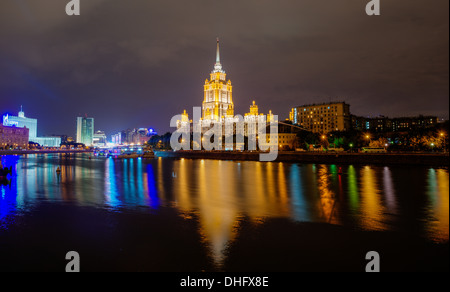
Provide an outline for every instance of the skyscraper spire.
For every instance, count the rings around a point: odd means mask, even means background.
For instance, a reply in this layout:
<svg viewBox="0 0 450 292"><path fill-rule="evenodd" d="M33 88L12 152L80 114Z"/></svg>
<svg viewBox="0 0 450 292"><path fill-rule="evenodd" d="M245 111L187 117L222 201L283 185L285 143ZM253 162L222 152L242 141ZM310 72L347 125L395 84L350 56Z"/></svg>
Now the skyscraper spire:
<svg viewBox="0 0 450 292"><path fill-rule="evenodd" d="M220 62L220 47L219 38L217 38L217 44L216 59L216 63L214 67L214 71L212 71L216 73L219 72L224 73L223 69L222 71L222 66Z"/></svg>
<svg viewBox="0 0 450 292"><path fill-rule="evenodd" d="M216 60L216 64L220 64L220 42L218 37L217 40L217 47Z"/></svg>

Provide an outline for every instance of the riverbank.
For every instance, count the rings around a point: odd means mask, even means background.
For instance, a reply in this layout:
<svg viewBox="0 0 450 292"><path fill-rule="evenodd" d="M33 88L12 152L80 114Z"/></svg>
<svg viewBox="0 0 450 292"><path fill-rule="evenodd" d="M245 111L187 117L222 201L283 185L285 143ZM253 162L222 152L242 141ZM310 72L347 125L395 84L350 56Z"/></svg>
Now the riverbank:
<svg viewBox="0 0 450 292"><path fill-rule="evenodd" d="M435 166L449 166L449 153L374 153L370 154L366 153L328 153L306 152L287 152L279 152L276 162L291 162L310 163L333 164L365 164L388 165L412 165ZM218 151L206 152L208 151L179 151L175 152L169 151L155 151L156 156L161 157L183 158L192 159L208 159L225 160L248 161L259 161L260 157L260 153L256 152L240 152Z"/></svg>
<svg viewBox="0 0 450 292"><path fill-rule="evenodd" d="M91 153L94 151L92 150L1 150L0 152L0 156L5 155L17 155L36 154L44 154L57 153L55 154L64 153Z"/></svg>

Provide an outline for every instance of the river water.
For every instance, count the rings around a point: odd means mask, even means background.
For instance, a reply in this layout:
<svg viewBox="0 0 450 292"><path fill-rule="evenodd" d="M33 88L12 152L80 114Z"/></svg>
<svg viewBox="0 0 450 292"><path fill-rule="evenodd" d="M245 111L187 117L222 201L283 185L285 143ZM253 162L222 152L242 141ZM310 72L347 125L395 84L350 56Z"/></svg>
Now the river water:
<svg viewBox="0 0 450 292"><path fill-rule="evenodd" d="M373 250L379 252L384 270L448 270L449 215L449 172L447 168L356 165L338 165L237 161L173 159L167 158L118 160L92 157L88 154L47 154L22 156L2 156L2 164L15 168L14 175L0 187L0 260L3 270L34 270L64 271L66 251L78 251L82 261L81 270L89 271L365 271L365 253ZM59 166L61 173L55 172Z"/></svg>

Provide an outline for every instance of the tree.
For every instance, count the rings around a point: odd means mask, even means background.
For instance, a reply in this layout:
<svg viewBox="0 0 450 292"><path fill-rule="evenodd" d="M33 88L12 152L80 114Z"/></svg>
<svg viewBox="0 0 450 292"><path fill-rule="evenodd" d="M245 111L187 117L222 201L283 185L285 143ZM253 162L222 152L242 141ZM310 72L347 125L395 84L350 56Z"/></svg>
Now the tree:
<svg viewBox="0 0 450 292"><path fill-rule="evenodd" d="M383 137L379 138L380 139L370 141L369 146L370 147L387 147L385 146L389 144L389 143L387 139Z"/></svg>

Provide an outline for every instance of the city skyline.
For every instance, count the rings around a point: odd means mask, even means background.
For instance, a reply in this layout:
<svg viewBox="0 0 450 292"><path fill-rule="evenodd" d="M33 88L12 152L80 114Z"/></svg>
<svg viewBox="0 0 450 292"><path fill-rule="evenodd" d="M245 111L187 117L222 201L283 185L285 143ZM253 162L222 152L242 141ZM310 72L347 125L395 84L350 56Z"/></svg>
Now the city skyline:
<svg viewBox="0 0 450 292"><path fill-rule="evenodd" d="M449 272L449 155L450 151L449 88L449 0L341 0L189 0L9 0L0 2L0 252L1 272L147 272L166 288L272 288L283 291L298 285L297 272Z"/></svg>
<svg viewBox="0 0 450 292"><path fill-rule="evenodd" d="M99 5L101 0L83 3L83 14L78 19L68 18L57 10L66 4L59 1L48 0L38 4L25 1L22 6L14 2L2 3L0 22L9 23L0 27L0 32L7 41L1 48L0 108L7 113L24 105L29 116L38 117L44 134L75 134L74 118L88 114L96 119L96 130L103 130L109 135L123 128L152 127L163 133L174 129L169 127L170 117L181 112L188 105L196 105L203 95L203 82L216 56L214 42L218 36L221 40L221 59L223 66L233 81L236 113L244 113L253 99L257 100L262 112L271 110L279 115L281 120L288 118L291 108L304 104L343 100L351 105L352 114L363 116L385 115L391 117L432 115L448 120L448 1L437 1L432 7L424 1L400 1L383 3L383 15L379 18L368 17L363 10L365 3L349 4L344 7L336 3L319 4L312 1L277 3L246 1L223 4L215 3L205 8L198 0L188 4L178 3L172 10L170 2L157 2L152 5L142 1L132 7L121 1L113 1L100 7L108 13L101 13ZM236 17L226 22L225 7ZM124 23L118 24L115 17L129 19ZM164 33L157 29L163 25Z"/></svg>

